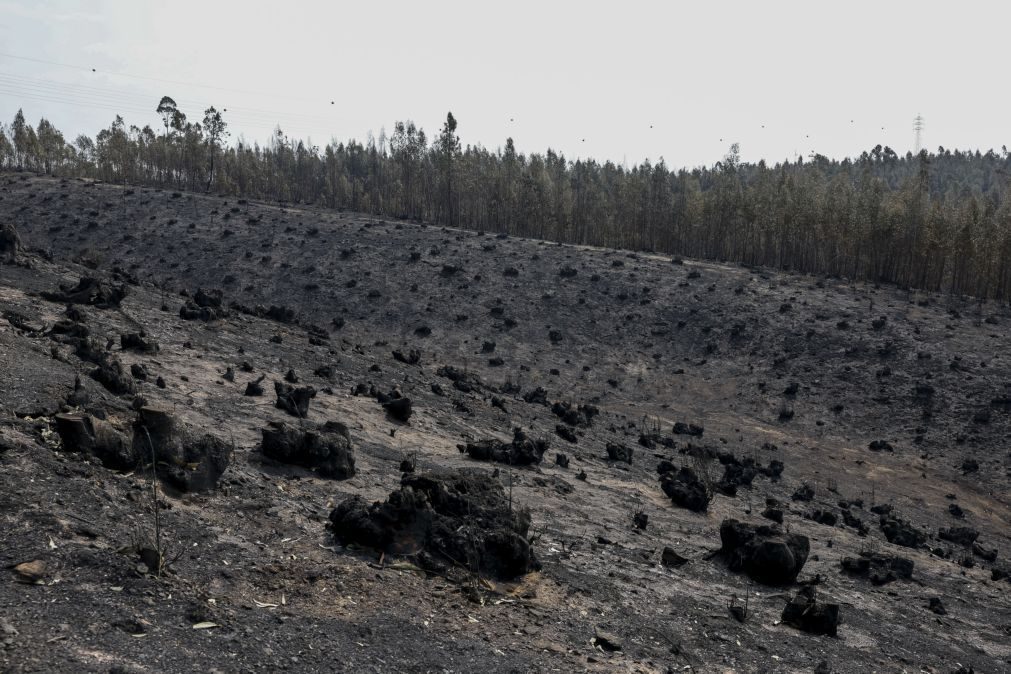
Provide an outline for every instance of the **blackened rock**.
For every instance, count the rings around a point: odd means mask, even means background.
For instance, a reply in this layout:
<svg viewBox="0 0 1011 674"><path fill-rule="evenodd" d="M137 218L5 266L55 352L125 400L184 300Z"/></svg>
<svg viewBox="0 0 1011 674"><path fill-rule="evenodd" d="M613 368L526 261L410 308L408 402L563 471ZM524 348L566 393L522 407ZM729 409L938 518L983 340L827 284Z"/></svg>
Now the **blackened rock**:
<svg viewBox="0 0 1011 674"><path fill-rule="evenodd" d="M399 489L391 493L387 500L369 505L359 496L352 497L339 504L330 514L330 530L342 544L356 543L392 554L417 555L419 563L436 572L450 565L461 565L472 571L498 578L514 578L540 568L528 537L531 520L529 513L511 507L500 483L485 471L462 470L404 476Z"/></svg>
<svg viewBox="0 0 1011 674"><path fill-rule="evenodd" d="M555 428L556 434L563 439L571 443L577 443L578 439L574 430L570 427L563 424L557 424Z"/></svg>
<svg viewBox="0 0 1011 674"><path fill-rule="evenodd" d="M347 479L355 475L355 462L353 449L347 428L343 424L329 422L314 430L306 431L283 422L270 422L267 428L262 429L262 439L261 450L265 456L283 463L297 465L316 470L321 476L340 480Z"/></svg>
<svg viewBox="0 0 1011 674"><path fill-rule="evenodd" d="M677 568L689 562L690 560L680 555L672 548L668 546L665 546L661 554L661 564L666 567L671 568Z"/></svg>
<svg viewBox="0 0 1011 674"><path fill-rule="evenodd" d="M817 592L815 586L806 586L801 589L796 596L785 607L782 614L782 622L808 633L820 635L836 636L839 623L839 605L821 603L817 602Z"/></svg>
<svg viewBox="0 0 1011 674"><path fill-rule="evenodd" d="M846 526L856 529L859 535L863 536L869 533L869 528L866 523L864 523L862 519L852 514L851 510L845 509L842 512L843 521Z"/></svg>
<svg viewBox="0 0 1011 674"><path fill-rule="evenodd" d="M186 492L202 492L214 489L230 463L232 452L231 445L216 437L208 434L188 439L184 447L183 463L163 466L157 475L181 491Z"/></svg>
<svg viewBox="0 0 1011 674"><path fill-rule="evenodd" d="M116 395L125 395L134 394L136 390L134 380L127 374L123 365L118 359L107 357L99 363L97 368L90 373L91 377L103 385L107 390Z"/></svg>
<svg viewBox="0 0 1011 674"><path fill-rule="evenodd" d="M770 461L767 467L758 469L773 481L778 481L778 480L784 471L785 467L784 463L780 460L775 459Z"/></svg>
<svg viewBox="0 0 1011 674"><path fill-rule="evenodd" d="M406 354L400 350L396 350L392 352L394 359L405 364L414 365L420 362L421 354L419 350L415 349L410 349Z"/></svg>
<svg viewBox="0 0 1011 674"><path fill-rule="evenodd" d="M127 294L127 289L125 285L104 282L91 277L82 277L75 287L60 286L59 292L42 291L42 296L49 301L76 304L86 304L101 309L118 307Z"/></svg>
<svg viewBox="0 0 1011 674"><path fill-rule="evenodd" d="M708 485L701 480L692 468L682 467L675 473L667 472L661 475L661 489L672 501L676 505L695 512L705 512L713 497L712 491Z"/></svg>
<svg viewBox="0 0 1011 674"><path fill-rule="evenodd" d="M633 460L633 448L618 443L608 442L606 445L606 449L609 460L627 463L631 465Z"/></svg>
<svg viewBox="0 0 1011 674"><path fill-rule="evenodd" d="M264 395L264 389L261 383L265 377L265 374L254 381L247 382L246 388L243 395L252 397Z"/></svg>
<svg viewBox="0 0 1011 674"><path fill-rule="evenodd" d="M818 509L814 511L806 516L806 518L823 525L830 526L835 526L838 520L838 518L836 514L830 511Z"/></svg>
<svg viewBox="0 0 1011 674"><path fill-rule="evenodd" d="M300 418L306 418L308 413L309 404L310 400L316 396L316 392L314 388L310 387L294 387L290 385L275 381L274 386L277 399L275 406L293 416Z"/></svg>
<svg viewBox="0 0 1011 674"><path fill-rule="evenodd" d="M915 562L907 558L879 553L863 551L858 558L846 557L841 561L842 569L848 574L868 578L873 585L883 585L898 579L911 580Z"/></svg>
<svg viewBox="0 0 1011 674"><path fill-rule="evenodd" d="M452 366L441 366L437 371L438 375L449 379L453 382L454 388L465 393L470 393L483 390L494 391L494 387L487 384L480 379L477 375L457 368Z"/></svg>
<svg viewBox="0 0 1011 674"><path fill-rule="evenodd" d="M998 554L998 550L995 548L986 548L978 542L974 542L972 545L973 553L986 561L992 562L996 561Z"/></svg>
<svg viewBox="0 0 1011 674"><path fill-rule="evenodd" d="M514 432L514 437L511 443L506 443L493 439L480 441L459 446L460 450L474 459L484 461L492 461L512 465L530 465L540 463L549 445L546 440L532 440L518 427Z"/></svg>
<svg viewBox="0 0 1011 674"><path fill-rule="evenodd" d="M765 509L761 514L765 518L777 523L782 524L784 516L783 510L779 508L774 508L770 507Z"/></svg>
<svg viewBox="0 0 1011 674"><path fill-rule="evenodd" d="M667 459L663 459L657 464L656 472L661 476L668 473L676 473L678 469L673 462Z"/></svg>
<svg viewBox="0 0 1011 674"><path fill-rule="evenodd" d="M979 531L969 527L953 527L951 528L941 528L937 534L940 539L945 540L967 547L971 546L979 536Z"/></svg>
<svg viewBox="0 0 1011 674"><path fill-rule="evenodd" d="M802 501L807 502L812 500L815 494L814 489L809 485L805 484L800 487L792 494L791 498L796 501Z"/></svg>
<svg viewBox="0 0 1011 674"><path fill-rule="evenodd" d="M153 407L142 407L134 423L133 450L141 462L150 462L153 456L157 463L156 474L163 480L183 492L199 492L214 489L230 463L232 446L209 434L199 434L181 426L169 411Z"/></svg>
<svg viewBox="0 0 1011 674"><path fill-rule="evenodd" d="M319 367L314 370L314 375L323 379L330 380L334 379L336 372L336 368L332 365L328 364Z"/></svg>
<svg viewBox="0 0 1011 674"><path fill-rule="evenodd" d="M147 337L143 330L139 332L122 334L120 337L121 348L124 350L131 350L146 353L155 353L159 351L159 346L157 342Z"/></svg>
<svg viewBox="0 0 1011 674"><path fill-rule="evenodd" d="M723 520L720 529L722 546L721 551L731 570L744 572L758 582L770 585L786 585L794 582L807 560L810 547L808 537L797 534L784 534L779 527L766 525L752 525L732 519Z"/></svg>
<svg viewBox="0 0 1011 674"><path fill-rule="evenodd" d="M555 462L559 467L564 468L569 468L569 459L566 454L562 453L556 453Z"/></svg>
<svg viewBox="0 0 1011 674"><path fill-rule="evenodd" d="M4 222L0 227L0 258L9 261L15 261L21 249L22 243L16 228L13 224Z"/></svg>
<svg viewBox="0 0 1011 674"><path fill-rule="evenodd" d="M75 376L75 380L73 388L67 395L66 400L68 406L73 407L83 407L90 402L90 394L86 387L82 383L80 376Z"/></svg>
<svg viewBox="0 0 1011 674"><path fill-rule="evenodd" d="M865 536L870 532L870 528L862 520L847 509L842 511L842 523L856 529L856 533L861 536Z"/></svg>
<svg viewBox="0 0 1011 674"><path fill-rule="evenodd" d="M90 336L90 330L87 325L71 320L59 320L50 328L49 333L50 338L59 343L77 345ZM67 305L71 307L74 305Z"/></svg>
<svg viewBox="0 0 1011 674"><path fill-rule="evenodd" d="M676 445L674 440L657 432L652 432L648 433L641 433L638 439L638 443L642 446L648 449L655 449L657 445L661 445L665 447L673 449Z"/></svg>
<svg viewBox="0 0 1011 674"><path fill-rule="evenodd" d="M221 318L215 309L207 307L200 307L191 301L187 301L184 305L180 307L179 315L182 320L196 320L205 322L209 322Z"/></svg>
<svg viewBox="0 0 1011 674"><path fill-rule="evenodd" d="M279 306L271 305L263 314L265 317L278 322L286 324L293 324L296 320L296 313L293 309L283 306Z"/></svg>
<svg viewBox="0 0 1011 674"><path fill-rule="evenodd" d="M180 317L185 320L198 320L206 322L228 317L229 313L223 305L223 297L220 290L205 291L199 288L192 298L188 299L180 309Z"/></svg>
<svg viewBox="0 0 1011 674"><path fill-rule="evenodd" d="M413 412L411 399L405 397L401 397L389 400L383 404L384 410L393 418L403 423L407 423Z"/></svg>
<svg viewBox="0 0 1011 674"><path fill-rule="evenodd" d="M213 289L210 291L205 291L199 287L192 299L197 306L206 308L221 309L223 305L223 295L221 291L217 289Z"/></svg>
<svg viewBox="0 0 1011 674"><path fill-rule="evenodd" d="M674 434L683 435L687 435L697 437L704 435L704 427L692 423L680 422L676 422L673 426L672 430Z"/></svg>
<svg viewBox="0 0 1011 674"><path fill-rule="evenodd" d="M129 438L115 430L110 424L86 414L69 413L57 414L54 418L63 449L72 452L83 452L94 456L107 468L115 470L130 470L137 465L138 459L131 446Z"/></svg>
<svg viewBox="0 0 1011 674"><path fill-rule="evenodd" d="M727 495L735 495L738 488L743 487L751 486L755 478L760 473L753 464L737 463L729 463L725 467L723 476L717 486L720 491Z"/></svg>
<svg viewBox="0 0 1011 674"><path fill-rule="evenodd" d="M599 414L599 409L592 405L581 405L575 406L566 402L556 402L551 406L551 411L568 425L586 428L591 426L593 417Z"/></svg>
<svg viewBox="0 0 1011 674"><path fill-rule="evenodd" d="M900 546L914 548L922 546L926 542L926 537L924 533L916 528L907 521L891 516L885 516L881 518L880 527L886 538L889 542Z"/></svg>
<svg viewBox="0 0 1011 674"><path fill-rule="evenodd" d="M118 395L132 394L136 389L133 383L133 379L127 375L124 366L90 337L72 341L75 346L74 354L83 361L99 366L90 373L91 378L98 382L112 393Z"/></svg>
<svg viewBox="0 0 1011 674"><path fill-rule="evenodd" d="M536 404L547 405L547 391L541 387L537 387L534 391L529 391L522 396L524 401L530 404Z"/></svg>

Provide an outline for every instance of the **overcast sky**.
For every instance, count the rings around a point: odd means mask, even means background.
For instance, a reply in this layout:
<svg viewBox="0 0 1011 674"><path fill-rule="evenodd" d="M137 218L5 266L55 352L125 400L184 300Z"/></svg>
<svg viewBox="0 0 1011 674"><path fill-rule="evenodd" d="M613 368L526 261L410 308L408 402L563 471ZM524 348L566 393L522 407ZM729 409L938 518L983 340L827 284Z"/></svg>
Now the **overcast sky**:
<svg viewBox="0 0 1011 674"><path fill-rule="evenodd" d="M511 136L521 152L540 152L550 147L567 155L633 162L663 158L673 167L713 164L737 141L744 159L776 161L817 152L834 157L855 156L881 142L902 153L914 148L913 118L920 112L925 119L924 146L987 150L1011 143L1011 92L1007 38L1011 4L996 2L925 3L896 1L800 2L554 2L299 1L90 0L86 1L0 0L0 117L8 123L20 106L32 123L45 115L70 137L103 129L119 111L129 124L161 126L154 110L162 94L172 96L191 120L200 120L207 105L225 108L233 138L264 141L277 123L291 137L311 137L316 145L391 131L395 121L412 119L433 137L451 109L463 142L497 149Z"/></svg>

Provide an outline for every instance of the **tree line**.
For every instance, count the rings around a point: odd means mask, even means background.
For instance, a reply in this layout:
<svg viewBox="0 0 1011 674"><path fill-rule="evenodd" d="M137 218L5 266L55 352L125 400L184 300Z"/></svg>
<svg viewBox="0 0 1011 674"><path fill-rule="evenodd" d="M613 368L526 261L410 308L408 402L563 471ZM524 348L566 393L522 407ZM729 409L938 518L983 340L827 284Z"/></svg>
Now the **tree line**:
<svg viewBox="0 0 1011 674"><path fill-rule="evenodd" d="M673 170L662 160L629 167L587 159L570 160L551 150L527 155L517 152L511 137L497 150L461 143L452 113L433 139L411 122L397 122L391 134L318 146L286 136L279 127L266 144L228 141L229 133L221 112L209 107L201 122L191 122L170 97L164 97L157 107L164 129L128 126L120 116L93 138L82 134L70 143L47 119L32 127L19 109L11 125L0 125L0 168L200 191L280 202L299 203L578 244L634 249L836 276L1005 301L1011 298L1011 157L1007 151L967 152L942 148L902 156L880 145L854 159L834 160L818 154L774 164L741 162L736 144L713 166Z"/></svg>

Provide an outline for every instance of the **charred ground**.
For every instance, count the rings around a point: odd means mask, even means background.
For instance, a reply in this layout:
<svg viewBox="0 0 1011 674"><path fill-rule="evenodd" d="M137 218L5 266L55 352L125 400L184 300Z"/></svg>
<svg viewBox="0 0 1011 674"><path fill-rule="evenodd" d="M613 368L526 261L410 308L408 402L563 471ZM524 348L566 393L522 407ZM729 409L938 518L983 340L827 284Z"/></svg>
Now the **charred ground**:
<svg viewBox="0 0 1011 674"><path fill-rule="evenodd" d="M0 472L0 564L11 569L0 586L2 661L10 670L249 671L274 669L597 671L812 671L958 670L1001 671L1011 660L1011 601L1005 573L1011 533L1008 443L1011 426L1011 314L1003 307L862 284L620 251L583 248L323 211L140 188L4 174L0 219L16 228L23 250L0 268ZM159 526L171 563L159 579L137 554L154 526L151 487L143 461L117 471L60 446L56 414L69 411L100 418L128 441L137 426L137 397L231 457L216 489L192 494L166 482L159 492ZM449 532L401 515L389 555L342 542L332 510L358 495L362 509L399 491L457 496L473 478L488 492L478 506L499 527L482 550L458 548ZM771 587L748 579L748 562L717 554L725 519L769 525L779 510L785 535L807 537L809 554L796 582ZM838 636L815 636L780 622L798 583L816 586L819 601L839 604ZM502 578L501 565L446 563L446 551L495 550L513 534L533 544L525 576ZM324 469L303 459L289 465L263 455L263 431L271 421L321 435L286 452L334 451ZM670 486L686 469L700 476L711 501L702 513L673 505ZM460 469L480 471L454 487L433 487L426 477ZM96 355L73 341L75 326L85 325ZM257 381L265 395L243 395ZM426 518L458 516L452 508Z"/></svg>

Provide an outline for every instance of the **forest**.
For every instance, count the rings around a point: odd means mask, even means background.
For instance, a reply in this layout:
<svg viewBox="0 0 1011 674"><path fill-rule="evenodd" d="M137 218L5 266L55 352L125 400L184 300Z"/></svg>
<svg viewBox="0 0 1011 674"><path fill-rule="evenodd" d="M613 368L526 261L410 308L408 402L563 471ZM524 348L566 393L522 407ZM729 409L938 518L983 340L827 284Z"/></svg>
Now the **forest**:
<svg viewBox="0 0 1011 674"><path fill-rule="evenodd" d="M200 121L190 121L167 95L156 106L164 128L128 126L120 115L93 138L83 134L70 141L45 118L32 127L20 109L10 124L0 124L0 168L216 194L291 204L312 204L322 207L584 245L615 247L827 275L1006 302L1011 298L1011 157L1006 149L984 153L944 149L901 156L888 147L877 146L852 159L835 160L818 154L776 164L741 162L736 144L713 166L672 170L662 161L629 167L586 159L571 160L551 150L527 155L517 152L511 137L499 150L461 143L452 113L434 137L409 122L396 122L392 134L319 146L287 137L279 127L265 145L231 139L223 113L209 107Z"/></svg>

